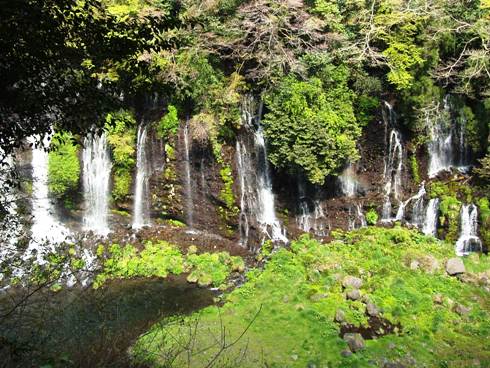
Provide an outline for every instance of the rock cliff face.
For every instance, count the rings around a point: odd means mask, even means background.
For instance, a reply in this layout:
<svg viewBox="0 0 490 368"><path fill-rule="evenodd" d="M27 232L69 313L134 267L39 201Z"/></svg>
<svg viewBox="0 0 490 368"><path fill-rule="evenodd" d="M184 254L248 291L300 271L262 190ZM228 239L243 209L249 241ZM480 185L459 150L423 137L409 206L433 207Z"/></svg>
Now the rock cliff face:
<svg viewBox="0 0 490 368"><path fill-rule="evenodd" d="M146 228L158 228L162 226L187 226L189 230L202 231L215 235L246 248L257 250L263 241L270 240L275 243L284 243L306 231L319 238L329 238L333 229L347 230L377 223L389 224L398 221L423 229L428 228L429 212L433 211L431 220L437 223L436 235L455 241L459 233L461 204L452 209L452 214L442 213L433 205L440 202L439 194L428 188L467 178L461 170L453 170L451 175L445 166L429 176L429 163L434 161L433 154L441 155L445 153L431 151L431 143L414 148L410 143L414 138L400 130L395 110L389 103L384 104L373 121L365 127L358 145L360 160L347 164L337 177L329 177L323 186L310 185L303 176L276 171L267 161L267 140L260 127L259 106L250 102L243 107L241 127L235 137L219 147L219 153L214 149L211 140L201 136L188 121L182 120L175 134L162 139L157 132L157 123L163 114L158 107L165 102L156 99L142 103L136 125L147 124L147 135L144 147L147 172L148 192L138 199L148 208ZM139 164L132 171L131 192L123 199L109 201L109 224L111 231L121 234L134 231L135 189ZM56 216L74 232L82 230L85 215L83 185L73 194L68 207L57 201ZM19 156L23 175L30 181L30 154L26 152ZM28 209L32 202L26 199L25 203ZM478 228L471 235L478 237Z"/></svg>

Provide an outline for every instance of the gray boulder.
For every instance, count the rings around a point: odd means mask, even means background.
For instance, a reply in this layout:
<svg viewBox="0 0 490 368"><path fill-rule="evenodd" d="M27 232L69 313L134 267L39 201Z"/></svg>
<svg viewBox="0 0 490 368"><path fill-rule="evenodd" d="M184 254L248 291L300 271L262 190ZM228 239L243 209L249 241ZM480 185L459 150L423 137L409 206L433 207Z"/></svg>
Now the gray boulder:
<svg viewBox="0 0 490 368"><path fill-rule="evenodd" d="M446 272L451 276L459 274L466 272L464 264L461 258L456 257L448 260L446 264Z"/></svg>
<svg viewBox="0 0 490 368"><path fill-rule="evenodd" d="M358 289L355 289L348 291L346 294L347 299L354 301L358 300L361 298L360 291Z"/></svg>
<svg viewBox="0 0 490 368"><path fill-rule="evenodd" d="M351 351L355 353L356 352L361 350L365 348L365 344L364 340L360 334L358 333L345 333L343 337L344 340L348 345Z"/></svg>
<svg viewBox="0 0 490 368"><path fill-rule="evenodd" d="M374 317L378 317L380 313L378 309L375 304L371 303L373 302L368 302L366 305L366 311L368 315Z"/></svg>
<svg viewBox="0 0 490 368"><path fill-rule="evenodd" d="M361 287L363 283L361 279L353 276L345 276L342 282L343 287L346 288L350 288L357 289L361 288Z"/></svg>

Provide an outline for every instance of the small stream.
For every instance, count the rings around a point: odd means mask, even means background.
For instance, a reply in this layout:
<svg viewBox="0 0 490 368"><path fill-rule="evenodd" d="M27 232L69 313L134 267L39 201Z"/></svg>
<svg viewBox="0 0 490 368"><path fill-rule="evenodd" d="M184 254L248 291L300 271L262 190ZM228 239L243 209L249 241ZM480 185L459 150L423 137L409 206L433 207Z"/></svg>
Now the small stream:
<svg viewBox="0 0 490 368"><path fill-rule="evenodd" d="M57 292L38 292L32 296L23 308L19 308L7 318L2 318L11 307L10 295L20 299L20 294L0 295L0 367L38 367L42 366L59 367L126 367L130 365L127 352L132 343L162 317L185 314L198 310L213 303L214 292L187 283L184 277L165 279L143 279L114 281L99 289L68 289Z"/></svg>

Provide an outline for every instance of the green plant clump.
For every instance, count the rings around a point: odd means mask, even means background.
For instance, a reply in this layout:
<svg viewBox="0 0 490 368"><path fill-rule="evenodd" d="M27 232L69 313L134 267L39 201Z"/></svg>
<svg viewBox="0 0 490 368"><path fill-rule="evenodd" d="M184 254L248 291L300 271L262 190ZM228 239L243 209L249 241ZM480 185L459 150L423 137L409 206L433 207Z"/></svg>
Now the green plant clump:
<svg viewBox="0 0 490 368"><path fill-rule="evenodd" d="M114 182L112 192L112 196L115 201L120 201L130 194L132 183L132 172L136 163L135 155L136 137L135 119L132 113L128 111L121 110L117 112L106 115L106 127L108 134L108 143L112 150L114 173Z"/></svg>
<svg viewBox="0 0 490 368"><path fill-rule="evenodd" d="M157 133L160 139L166 138L177 133L178 128L179 124L178 112L176 107L172 105L168 105L168 112L162 117L157 126Z"/></svg>
<svg viewBox="0 0 490 368"><path fill-rule="evenodd" d="M186 318L164 319L139 339L130 351L136 363L162 368L171 357L174 367L206 367L213 360L217 367L362 367L394 365L417 367L467 367L477 360L482 367L490 365L490 351L480 348L487 343L490 330L490 295L476 282L463 282L446 274L443 265L448 258L453 256L453 245L401 227L391 229L367 227L344 235L329 244L322 244L306 235L292 242L290 249L281 249L273 254L263 270L253 269L247 273L247 282L228 295L223 306L211 306ZM340 333L341 324L334 320L339 310L343 312L345 323L355 326L368 326L369 321L366 310L368 301L375 305L383 319L395 326L393 332L365 341L366 348L351 355L340 353L348 348ZM468 274L490 273L490 261L487 256L464 258ZM346 276L355 276L362 280L360 291L362 300L348 300L342 282ZM458 313L462 306L468 308L468 314ZM419 263L417 270L410 266L415 261ZM221 351L224 342L230 345Z"/></svg>
<svg viewBox="0 0 490 368"><path fill-rule="evenodd" d="M373 208L372 208L367 211L365 216L367 224L370 225L376 225L376 224L378 220L379 216L375 209Z"/></svg>
<svg viewBox="0 0 490 368"><path fill-rule="evenodd" d="M231 271L243 271L244 267L243 260L239 257L230 256L227 252L195 254L195 251L185 255L176 246L164 241L146 243L144 249L140 252L132 245L121 246L117 244L111 244L106 253L103 249L98 249L97 254L103 263L103 271L97 275L93 287L98 288L110 279L142 277L159 277L164 278L170 275L179 275L183 273L189 273L188 282L195 282L202 286L213 285L219 287L225 287L225 282Z"/></svg>
<svg viewBox="0 0 490 368"><path fill-rule="evenodd" d="M73 143L73 136L68 133L59 133L53 137L51 145L52 150L49 152L48 165L48 187L50 192L59 198L63 198L75 191L78 187L81 169L78 154L78 146Z"/></svg>

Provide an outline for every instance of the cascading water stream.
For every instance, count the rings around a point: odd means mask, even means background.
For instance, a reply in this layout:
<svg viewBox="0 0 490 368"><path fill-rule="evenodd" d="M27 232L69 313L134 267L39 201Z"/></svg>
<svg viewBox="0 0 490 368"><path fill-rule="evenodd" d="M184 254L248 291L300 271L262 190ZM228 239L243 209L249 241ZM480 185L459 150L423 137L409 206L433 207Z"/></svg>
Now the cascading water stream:
<svg viewBox="0 0 490 368"><path fill-rule="evenodd" d="M462 256L467 255L472 252L482 252L482 243L478 236L478 211L477 207L473 204L467 204L462 206L461 213L461 217L460 224L461 230L459 238L456 243L455 251L458 256Z"/></svg>
<svg viewBox="0 0 490 368"><path fill-rule="evenodd" d="M150 191L149 184L149 180L151 173L151 167L147 153L147 148L148 124L141 124L138 129L137 138L137 147L136 178L134 200L133 228L137 229L150 224L149 214L150 212L149 197Z"/></svg>
<svg viewBox="0 0 490 368"><path fill-rule="evenodd" d="M49 251L54 250L54 244L61 243L67 240L71 233L66 227L59 222L55 215L55 209L53 204L49 197L48 180L48 166L49 156L47 151L42 147L35 147L32 151L32 157L31 161L32 167L32 216L31 239L23 257L25 259L35 256L36 260L39 264L45 263L43 256ZM45 148L49 146L49 139L45 138L44 143ZM38 139L30 138L33 144Z"/></svg>
<svg viewBox="0 0 490 368"><path fill-rule="evenodd" d="M382 212L382 221L392 221L393 219L391 214L392 210L392 200L395 200L400 203L401 191L402 170L403 166L403 147L400 133L393 127L396 122L396 117L392 107L389 103L385 102L385 107L383 114L385 122L385 131L386 153L383 177L384 183L384 200ZM391 130L388 138L388 131L391 126Z"/></svg>
<svg viewBox="0 0 490 368"><path fill-rule="evenodd" d="M326 236L327 231L326 220L327 220L322 206L320 200L313 200L313 210L310 209L309 201L307 197L303 182L299 178L298 185L299 204L298 206L299 212L299 216L297 216L296 221L299 228L305 232L312 232L318 236Z"/></svg>
<svg viewBox="0 0 490 368"><path fill-rule="evenodd" d="M347 197L356 197L358 190L358 183L356 179L356 176L354 168L352 164L349 164L348 166L342 173L338 178L340 184L340 188L343 194Z"/></svg>
<svg viewBox="0 0 490 368"><path fill-rule="evenodd" d="M439 204L440 200L438 198L432 198L429 202L426 209L424 223L423 222L422 232L426 235L430 235L437 236L438 213L439 209Z"/></svg>
<svg viewBox="0 0 490 368"><path fill-rule="evenodd" d="M367 222L365 218L364 214L362 210L362 206L360 203L356 203L356 204L350 207L349 208L349 222L348 226L349 230L352 230L361 228L367 226Z"/></svg>
<svg viewBox="0 0 490 368"><path fill-rule="evenodd" d="M453 103L451 95L445 95L441 109L439 104L432 110L426 110L425 115L426 125L428 129L430 140L427 147L429 156L428 175L431 179L441 172L456 168L461 171L467 171L468 167L468 155L465 136L466 117L460 116Z"/></svg>
<svg viewBox="0 0 490 368"><path fill-rule="evenodd" d="M98 235L105 236L110 232L108 221L110 186L110 177L112 165L107 145L107 141L105 133L99 136L91 134L85 138L82 156L83 164L83 191L86 207L83 220L84 226L84 230L93 232Z"/></svg>
<svg viewBox="0 0 490 368"><path fill-rule="evenodd" d="M194 224L194 205L192 185L191 171L190 156L189 131L189 120L187 119L185 124L183 128L183 137L184 159L184 164L185 178L184 185L185 207L185 212L187 225L192 228Z"/></svg>
<svg viewBox="0 0 490 368"><path fill-rule="evenodd" d="M422 206L423 209L423 197L425 196L426 192L425 188L425 184L426 183L422 182L417 193L413 196L407 199L406 201L400 202L395 219L396 221L400 221L404 219L405 214L405 210L407 206L410 202L415 201L414 212L415 214L416 212L416 208Z"/></svg>
<svg viewBox="0 0 490 368"><path fill-rule="evenodd" d="M242 123L244 127L244 133L237 141L236 149L238 173L241 193L240 198L240 230L242 246L248 246L249 232L253 221L257 222L262 233L271 240L275 241L288 242L280 223L275 215L275 202L267 156L266 144L260 122L261 107L256 118L255 114L255 106L253 98L249 97L242 102Z"/></svg>

